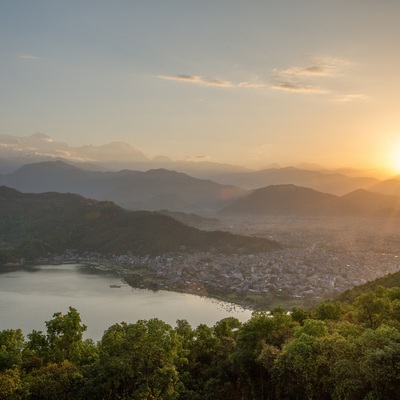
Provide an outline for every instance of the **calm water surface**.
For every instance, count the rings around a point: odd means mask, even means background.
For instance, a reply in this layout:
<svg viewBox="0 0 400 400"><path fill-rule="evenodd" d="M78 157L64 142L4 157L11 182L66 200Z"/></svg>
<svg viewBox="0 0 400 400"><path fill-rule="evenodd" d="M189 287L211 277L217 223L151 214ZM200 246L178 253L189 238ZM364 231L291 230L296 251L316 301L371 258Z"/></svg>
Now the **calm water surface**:
<svg viewBox="0 0 400 400"><path fill-rule="evenodd" d="M67 313L69 305L76 308L80 314L82 321L88 328L84 336L99 340L106 329L115 323L124 321L129 323L133 323L140 319L158 318L173 326L177 319L186 319L194 328L201 323L211 326L216 322L228 316L232 316L244 321L250 318L251 311L227 303L192 295L163 291L154 292L147 290L135 289L124 283L117 276L106 274L94 274L86 267L76 264L50 266L37 266L32 271L22 270L0 274L0 330L12 328L21 328L25 334L30 333L33 329L46 331L44 321L50 320L55 312ZM119 285L121 288L111 288L110 285Z"/></svg>

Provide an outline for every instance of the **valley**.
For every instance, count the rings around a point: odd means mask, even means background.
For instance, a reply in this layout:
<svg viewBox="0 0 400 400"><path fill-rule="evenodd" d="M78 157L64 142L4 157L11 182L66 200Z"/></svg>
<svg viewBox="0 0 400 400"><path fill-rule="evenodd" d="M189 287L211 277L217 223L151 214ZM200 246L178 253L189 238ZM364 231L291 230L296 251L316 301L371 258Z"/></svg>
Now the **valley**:
<svg viewBox="0 0 400 400"><path fill-rule="evenodd" d="M60 262L82 262L101 265L118 271L130 285L155 290L168 290L218 298L256 309L312 305L326 298L332 298L351 288L400 269L398 245L400 241L400 182L397 178L382 180L370 177L347 176L338 172L273 167L259 171L241 170L232 166L213 166L206 175L199 162L192 176L184 173L183 164L171 164L171 160L156 160L182 169L176 171L162 168L145 170L105 170L105 165L74 164L54 159L25 164L9 172L3 167L0 182L3 186L0 191L0 259L3 265L18 265L21 259L33 263ZM111 164L119 151L126 155L120 159L129 166L128 160L136 154L134 148L115 143L103 148L82 147L77 154L99 156L108 148ZM6 138L25 145L44 145L55 152L66 146L50 141L49 137L37 134L27 138ZM142 158L142 167L158 166Z"/></svg>
<svg viewBox="0 0 400 400"><path fill-rule="evenodd" d="M309 306L327 298L332 298L349 289L387 274L400 271L400 221L383 219L366 220L361 218L304 218L270 217L262 219L258 218L227 219L209 224L207 229L219 229L249 236L263 237L277 241L283 245L281 249L276 249L270 252L243 255L203 253L183 254L156 258L127 256L116 258L115 262L124 267L127 274L135 274L136 266L146 266L148 275L143 281L150 287L194 293L216 297L258 309L269 309L279 305L290 309L293 305L302 306ZM202 230L207 227L203 223Z"/></svg>
<svg viewBox="0 0 400 400"><path fill-rule="evenodd" d="M0 400L400 400L400 162L399 73L400 1L228 1L13 1L0 2L1 60L0 131Z"/></svg>
<svg viewBox="0 0 400 400"><path fill-rule="evenodd" d="M181 292L216 298L256 309L270 309L279 306L289 309L295 306L308 307L328 298L333 298L349 289L388 274L397 272L400 268L400 223L397 219L329 218L305 218L270 217L264 218L233 218L196 221L199 228L211 231L216 229L244 235L262 237L282 244L282 248L270 251L247 254L228 254L208 251L172 252L155 255L139 255L131 253L110 255L106 258L102 254L86 252L81 254L74 249L57 256L37 258L36 263L50 263L75 262L91 264L100 271L109 270L117 271L121 277L133 287Z"/></svg>

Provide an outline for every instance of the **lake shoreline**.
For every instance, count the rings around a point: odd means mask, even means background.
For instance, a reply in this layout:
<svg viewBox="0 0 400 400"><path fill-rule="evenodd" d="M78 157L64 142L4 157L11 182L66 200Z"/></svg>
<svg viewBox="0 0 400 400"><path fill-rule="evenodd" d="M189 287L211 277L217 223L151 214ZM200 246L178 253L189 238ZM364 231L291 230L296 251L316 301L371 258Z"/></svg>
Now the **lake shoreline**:
<svg viewBox="0 0 400 400"><path fill-rule="evenodd" d="M207 286L205 283L201 288L183 284L180 281L173 285L165 285L159 277L156 279L155 273L150 273L146 270L147 274L135 273L135 269L130 269L128 273L126 268L111 261L102 259L97 261L63 260L64 261L42 262L44 261L7 264L0 265L0 273L5 273L20 270L34 270L35 266L44 265L67 265L78 264L85 268L89 268L98 274L112 274L117 276L131 287L137 289L146 289L154 292L165 291L198 296L232 304L232 308L238 306L251 311L269 311L276 307L281 307L287 309L298 307L306 308L315 305L317 300L313 301L308 299L282 298L268 294L263 294L244 291L239 293L229 288L218 288L214 286Z"/></svg>
<svg viewBox="0 0 400 400"><path fill-rule="evenodd" d="M228 288L218 288L204 284L201 288L191 285L185 285L180 282L174 285L165 285L159 278L155 280L155 274L147 274L145 277L137 273L128 273L124 268L106 260L99 262L89 262L85 264L101 272L112 271L120 276L122 280L133 288L150 290L156 292L160 290L184 294L189 294L216 300L227 303L231 303L233 307L238 306L251 311L269 311L277 307L281 307L289 310L295 307L307 308L312 306L319 300L311 301L307 299L290 298L285 299L267 294L262 294L250 292L243 292L239 293Z"/></svg>
<svg viewBox="0 0 400 400"><path fill-rule="evenodd" d="M0 330L21 328L26 335L34 329L42 332L45 327L44 321L48 321L55 312L65 312L70 306L77 309L88 329L85 337L99 340L106 329L114 324L123 322L133 323L139 320L146 320L157 318L173 326L177 320L186 320L193 326L205 324L211 327L217 322L228 317L234 317L245 323L251 316L251 310L215 298L165 290L154 291L143 288L133 288L127 282L122 283L122 276L111 271L106 266L90 263L65 263L67 264L49 265L39 264L15 268L11 271L2 273L0 279Z"/></svg>

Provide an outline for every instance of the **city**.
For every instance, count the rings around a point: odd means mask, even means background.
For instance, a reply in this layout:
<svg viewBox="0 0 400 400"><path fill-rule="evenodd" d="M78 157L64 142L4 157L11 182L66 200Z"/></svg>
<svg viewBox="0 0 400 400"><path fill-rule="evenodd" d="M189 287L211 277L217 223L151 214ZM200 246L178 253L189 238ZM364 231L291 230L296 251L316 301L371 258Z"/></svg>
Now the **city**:
<svg viewBox="0 0 400 400"><path fill-rule="evenodd" d="M53 261L63 262L72 261L88 263L98 270L116 270L126 282L135 287L157 290L169 290L220 298L256 308L266 308L277 299L284 300L277 304L298 304L304 306L315 304L323 299L330 298L353 287L387 274L397 272L400 268L398 245L400 238L400 227L397 221L370 219L343 219L270 217L263 219L215 220L203 219L203 229L221 229L243 234L262 236L276 240L283 245L282 249L260 254L218 254L210 252L186 252L153 256L139 256L131 254L113 255L104 255L88 253L79 255L72 250L66 251L64 255L51 260L42 259L38 262Z"/></svg>

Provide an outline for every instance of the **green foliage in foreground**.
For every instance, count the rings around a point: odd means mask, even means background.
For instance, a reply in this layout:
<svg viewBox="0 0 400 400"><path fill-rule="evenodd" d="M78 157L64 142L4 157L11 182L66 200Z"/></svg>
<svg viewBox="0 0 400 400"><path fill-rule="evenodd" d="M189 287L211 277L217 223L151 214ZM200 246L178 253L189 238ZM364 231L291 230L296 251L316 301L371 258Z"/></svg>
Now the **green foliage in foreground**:
<svg viewBox="0 0 400 400"><path fill-rule="evenodd" d="M55 313L52 320L46 322L47 333L34 331L25 338L20 329L0 331L0 399L44 399L92 399L115 400L119 399L208 400L289 400L312 399L319 400L398 399L400 391L400 287L385 288L381 286L374 291L362 293L352 302L327 301L310 310L295 308L290 314L279 308L270 313L256 312L249 321L242 323L234 318L223 319L211 327L202 324L194 328L185 320L178 320L175 328L158 319L142 320L132 324L122 323L111 326L97 344L82 338L85 328L76 309L70 307L66 314Z"/></svg>

